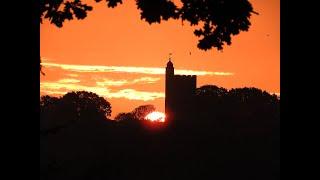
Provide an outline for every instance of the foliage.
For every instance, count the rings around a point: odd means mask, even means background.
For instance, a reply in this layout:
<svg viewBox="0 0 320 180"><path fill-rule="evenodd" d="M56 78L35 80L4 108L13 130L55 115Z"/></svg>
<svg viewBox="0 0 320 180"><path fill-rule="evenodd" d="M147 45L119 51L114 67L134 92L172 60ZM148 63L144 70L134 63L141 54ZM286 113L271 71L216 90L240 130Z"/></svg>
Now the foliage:
<svg viewBox="0 0 320 180"><path fill-rule="evenodd" d="M148 105L142 105L137 107L130 112L126 113L123 112L118 114L114 119L119 122L122 121L126 121L124 120L131 121L136 120L138 121L145 120L145 116L150 113L154 111L155 111L156 107L155 109L154 105L146 104Z"/></svg>
<svg viewBox="0 0 320 180"><path fill-rule="evenodd" d="M133 114L129 112L130 113L126 113L122 112L123 113L120 113L116 116L115 116L114 120L118 122L129 120L129 121L134 120L134 118Z"/></svg>
<svg viewBox="0 0 320 180"><path fill-rule="evenodd" d="M156 108L152 105L142 105L138 107L133 110L132 113L134 117L135 118L139 120L144 120L146 116L147 115L152 112L155 111Z"/></svg>
<svg viewBox="0 0 320 180"><path fill-rule="evenodd" d="M140 11L141 18L150 24L155 23L161 23L161 20L178 19L189 22L191 26L201 25L202 27L194 31L195 35L200 38L197 47L202 50L208 50L212 48L215 48L222 51L224 44L231 45L231 37L238 34L242 31L248 31L251 24L249 20L252 14L257 14L248 0L181 0L182 7L178 7L172 0L136 0L137 7ZM87 12L93 10L92 6L85 4L79 0L42 0L40 6L40 23L43 19L47 19L58 27L62 27L65 20L71 20L75 18L79 19L83 19L87 16ZM122 0L105 0L107 6L113 8L122 3ZM94 0L97 2L101 2L103 0Z"/></svg>
<svg viewBox="0 0 320 180"><path fill-rule="evenodd" d="M78 91L76 92L70 92L59 98L46 95L41 97L40 102L40 131L46 133L51 132L55 132L63 128L67 127L71 124L74 123L95 124L95 121L105 121L111 114L111 105L108 101L94 93L90 92L82 91Z"/></svg>

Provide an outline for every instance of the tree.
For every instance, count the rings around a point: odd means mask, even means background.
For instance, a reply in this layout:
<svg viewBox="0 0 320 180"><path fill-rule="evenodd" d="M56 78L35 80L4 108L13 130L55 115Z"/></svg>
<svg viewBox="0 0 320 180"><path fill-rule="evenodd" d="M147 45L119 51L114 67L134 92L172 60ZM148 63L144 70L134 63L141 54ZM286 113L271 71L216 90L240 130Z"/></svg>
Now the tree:
<svg viewBox="0 0 320 180"><path fill-rule="evenodd" d="M254 107L254 106L259 105L274 105L279 103L279 100L276 95L272 95L267 92L257 88L250 88L247 87L243 88L239 88L231 89L228 94L229 100L235 103L241 103L250 105Z"/></svg>
<svg viewBox="0 0 320 180"><path fill-rule="evenodd" d="M70 124L77 123L83 123L87 125L91 124L95 124L100 121L100 122L104 122L111 114L111 106L109 102L103 98L94 93L90 92L82 91L75 92L70 92L59 98L48 96L42 96L40 100L40 131L46 134L50 132L56 132L63 128L69 127Z"/></svg>
<svg viewBox="0 0 320 180"><path fill-rule="evenodd" d="M44 95L46 96L41 96L40 101L40 108L41 110L45 110L51 108L53 107L51 106L57 105L57 103L59 100L59 98L55 97L50 97L52 96Z"/></svg>
<svg viewBox="0 0 320 180"><path fill-rule="evenodd" d="M120 113L116 116L115 116L114 120L118 122L127 121L132 121L134 119L134 115L133 117L132 113L127 113L121 112L123 113Z"/></svg>
<svg viewBox="0 0 320 180"><path fill-rule="evenodd" d="M233 121L233 125L239 129L242 128L252 131L259 132L270 132L274 129L279 127L280 119L280 102L276 95L272 95L267 92L260 89L254 88L250 88L247 87L243 88L239 88L231 89L228 94L225 100L228 105L229 111L234 112L227 114L227 118L234 120Z"/></svg>
<svg viewBox="0 0 320 180"><path fill-rule="evenodd" d="M41 96L40 101L40 134L47 134L50 132L55 132L65 126L66 122L60 117L58 117L62 114L60 113L59 112L60 99L56 97L52 97L47 95L45 96Z"/></svg>
<svg viewBox="0 0 320 180"><path fill-rule="evenodd" d="M132 111L132 114L134 118L140 120L144 120L147 114L148 114L156 110L157 109L153 106L155 105L151 105L147 104L149 105L142 105L136 108Z"/></svg>
<svg viewBox="0 0 320 180"><path fill-rule="evenodd" d="M228 90L224 88L213 85L205 85L198 88L196 90L196 101L197 106L195 107L199 109L199 111L203 112L202 115L206 115L207 113L212 114L209 116L218 116L222 111L226 109L225 104L225 98L228 94Z"/></svg>
<svg viewBox="0 0 320 180"><path fill-rule="evenodd" d="M133 110L131 112L125 113L123 112L118 114L115 118L116 121L131 120L145 120L145 116L150 113L156 110L156 109L153 105L147 104L149 105L142 105L137 107Z"/></svg>
<svg viewBox="0 0 320 180"><path fill-rule="evenodd" d="M227 107L224 101L226 96L228 92L227 89L213 85L205 85L198 88L196 90L196 106L195 106L198 116L201 121L205 125L207 130L212 130L212 126L219 127L217 126L222 126L223 123L221 119L222 119L227 108Z"/></svg>
<svg viewBox="0 0 320 180"><path fill-rule="evenodd" d="M242 31L248 31L251 24L249 20L252 14L257 14L248 0L181 0L182 7L178 7L172 0L136 0L137 9L141 10L141 18L150 24L155 23L161 23L161 20L167 20L171 18L189 22L192 27L200 24L202 28L194 30L194 34L200 38L197 47L202 50L208 50L213 47L222 51L224 44L231 45L231 36L239 34ZM44 19L49 19L50 22L58 27L62 27L65 20L71 20L75 18L79 19L83 19L87 16L87 12L93 10L92 6L83 3L79 0L42 0L40 4L40 23ZM122 0L105 0L108 6L112 8L116 7L118 4L122 4ZM95 2L100 2L103 0L95 0Z"/></svg>
<svg viewBox="0 0 320 180"><path fill-rule="evenodd" d="M107 117L111 116L111 104L102 97L101 97L94 93L85 91L79 91L75 92L70 92L64 95L61 99L62 103L66 106L73 109L77 114L77 116L81 117L89 115L94 115L103 117Z"/></svg>
<svg viewBox="0 0 320 180"><path fill-rule="evenodd" d="M280 113L280 102L276 95L271 95L267 92L260 89L244 87L245 88L237 88L229 90L212 85L206 85L196 89L196 101L195 106L197 117L200 121L201 129L203 132L212 130L214 128L215 132L223 133L231 135L235 132L256 133L270 133L279 127L280 119L279 115Z"/></svg>
<svg viewBox="0 0 320 180"><path fill-rule="evenodd" d="M229 92L224 88L213 85L203 85L205 86L201 86L201 87L196 89L196 94L197 96L212 97L222 97L224 96Z"/></svg>

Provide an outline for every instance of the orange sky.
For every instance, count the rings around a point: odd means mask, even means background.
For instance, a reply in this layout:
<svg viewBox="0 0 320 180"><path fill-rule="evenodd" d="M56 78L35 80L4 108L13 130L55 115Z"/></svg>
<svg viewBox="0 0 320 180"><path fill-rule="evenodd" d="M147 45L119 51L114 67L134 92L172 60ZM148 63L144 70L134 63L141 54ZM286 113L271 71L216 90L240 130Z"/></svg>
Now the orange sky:
<svg viewBox="0 0 320 180"><path fill-rule="evenodd" d="M147 104L154 104L159 111L164 111L164 76L162 71L166 64L169 53L173 53L172 57L175 68L182 70L194 70L190 74L198 73L197 86L208 84L213 84L227 88L244 87L256 87L274 93L280 93L280 0L251 0L253 7L260 15L254 15L250 18L252 24L248 32L243 32L232 38L232 45L224 47L223 53L216 50L203 51L196 48L198 38L193 35L194 27L190 27L186 21L183 26L180 21L171 20L156 24L149 25L147 22L140 20L140 15L134 0L124 0L123 4L113 9L107 7L104 2L97 3L87 0L93 5L93 9L84 20L75 20L66 22L62 28L58 28L46 21L41 25L40 36L40 52L44 62L46 76L41 76L41 94L60 95L72 90L89 90L105 97L112 104L112 118L120 112L127 112L140 105ZM183 75L186 71L180 71Z"/></svg>

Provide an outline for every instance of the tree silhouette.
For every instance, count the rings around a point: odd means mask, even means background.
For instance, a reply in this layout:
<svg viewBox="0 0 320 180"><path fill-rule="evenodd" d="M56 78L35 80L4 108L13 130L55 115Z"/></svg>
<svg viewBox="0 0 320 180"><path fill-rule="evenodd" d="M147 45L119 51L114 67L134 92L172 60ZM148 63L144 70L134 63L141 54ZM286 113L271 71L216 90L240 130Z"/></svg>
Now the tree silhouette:
<svg viewBox="0 0 320 180"><path fill-rule="evenodd" d="M134 119L134 118L133 114L129 112L130 113L126 113L122 112L123 113L119 113L119 114L115 116L114 120L118 122L129 121L135 120Z"/></svg>
<svg viewBox="0 0 320 180"><path fill-rule="evenodd" d="M201 87L196 89L196 96L200 97L204 97L208 98L212 97L217 98L221 98L225 96L228 92L227 89L213 85L203 85L205 86L201 86Z"/></svg>
<svg viewBox="0 0 320 180"><path fill-rule="evenodd" d="M111 116L111 104L102 97L101 97L94 93L85 91L78 91L74 92L70 92L64 95L61 99L61 101L67 105L73 106L73 108L77 111L78 115L82 116L81 115L81 113L89 112L93 112L99 114L104 117L108 117Z"/></svg>
<svg viewBox="0 0 320 180"><path fill-rule="evenodd" d="M222 51L224 44L231 45L231 37L240 33L240 31L248 31L251 24L249 20L252 14L257 14L248 0L181 0L182 7L178 7L172 0L136 0L137 9L141 11L141 18L150 24L155 23L161 23L161 20L167 20L171 18L189 22L191 26L201 25L203 27L194 31L195 35L200 38L197 47L202 50L208 50L212 48L215 48ZM40 23L44 19L49 19L50 22L58 27L62 27L65 20L71 20L75 18L79 19L83 19L87 16L87 12L93 10L92 6L83 3L79 0L42 0L40 4ZM105 0L108 6L112 8L116 7L118 4L122 4L122 0ZM103 0L94 0L97 2L101 2Z"/></svg>
<svg viewBox="0 0 320 180"><path fill-rule="evenodd" d="M52 96L44 95L46 96L42 96L40 99L40 104L41 110L46 110L54 107L51 106L57 105L57 103L59 100L59 98L55 97L50 97Z"/></svg>
<svg viewBox="0 0 320 180"><path fill-rule="evenodd" d="M157 109L153 106L155 105L148 104L146 105L142 105L137 107L130 112L126 113L123 112L118 114L114 119L119 122L121 121L128 120L145 120L145 116L150 113L156 110Z"/></svg>
<svg viewBox="0 0 320 180"><path fill-rule="evenodd" d="M90 92L82 91L77 91L75 92L70 92L59 98L47 96L42 96L40 100L40 131L46 133L51 132L55 132L59 130L68 126L73 123L81 123L87 125L91 125L96 124L100 122L106 121L111 114L111 105L108 101L94 93Z"/></svg>
<svg viewBox="0 0 320 180"><path fill-rule="evenodd" d="M133 110L132 113L134 117L135 118L139 120L144 120L147 114L148 114L156 110L157 109L153 106L155 105L142 105L138 107Z"/></svg>
<svg viewBox="0 0 320 180"><path fill-rule="evenodd" d="M225 110L224 100L228 93L228 91L224 88L212 85L205 85L201 87L196 89L196 106L197 110L201 116L210 116L214 117L214 119L218 118L218 117L224 108Z"/></svg>
<svg viewBox="0 0 320 180"><path fill-rule="evenodd" d="M243 128L250 131L253 130L259 132L272 131L273 127L278 127L280 122L280 102L276 95L272 95L266 92L256 88L236 88L230 90L225 100L229 108L233 113L226 116L226 118L233 120L232 124L239 129Z"/></svg>
<svg viewBox="0 0 320 180"><path fill-rule="evenodd" d="M67 125L69 121L65 121L66 117L63 117L63 115L60 111L61 103L60 98L54 97L53 97L46 95L47 96L42 96L40 99L40 134L46 134L52 132L54 133Z"/></svg>
<svg viewBox="0 0 320 180"><path fill-rule="evenodd" d="M54 24L58 27L62 27L64 21L67 20L71 20L75 17L74 16L78 19L84 19L87 15L87 11L91 11L92 7L87 5L83 3L79 0L41 0L40 3L40 21L41 23L43 18L47 18L51 21L50 22Z"/></svg>

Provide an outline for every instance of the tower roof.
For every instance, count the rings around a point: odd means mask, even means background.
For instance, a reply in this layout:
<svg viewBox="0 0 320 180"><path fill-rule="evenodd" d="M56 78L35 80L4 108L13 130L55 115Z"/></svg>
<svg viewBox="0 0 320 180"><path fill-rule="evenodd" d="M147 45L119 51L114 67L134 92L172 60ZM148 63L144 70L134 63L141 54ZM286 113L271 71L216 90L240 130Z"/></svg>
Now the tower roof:
<svg viewBox="0 0 320 180"><path fill-rule="evenodd" d="M170 58L167 64L167 67L173 67L173 62L172 64L171 60Z"/></svg>

